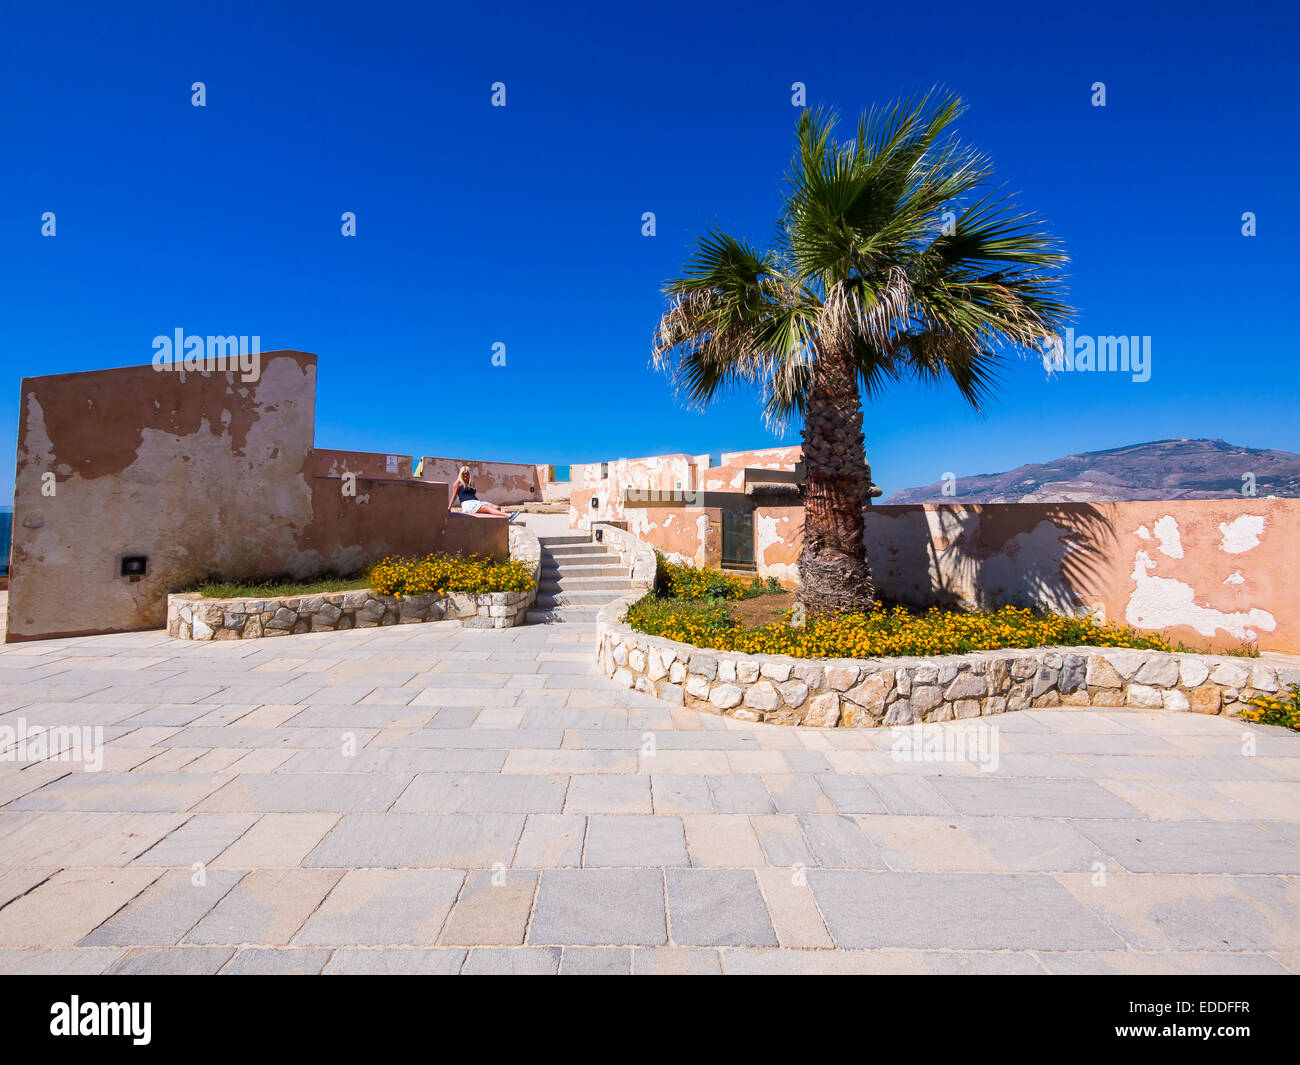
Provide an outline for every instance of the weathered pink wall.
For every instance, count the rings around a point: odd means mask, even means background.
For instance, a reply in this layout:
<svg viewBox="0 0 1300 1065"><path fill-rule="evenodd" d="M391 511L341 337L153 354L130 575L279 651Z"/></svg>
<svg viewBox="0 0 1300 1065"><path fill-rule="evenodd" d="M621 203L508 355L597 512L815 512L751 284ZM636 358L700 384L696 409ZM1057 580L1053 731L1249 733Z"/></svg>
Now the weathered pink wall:
<svg viewBox="0 0 1300 1065"><path fill-rule="evenodd" d="M1109 620L1167 633L1171 640L1223 651L1251 639L1263 650L1300 653L1300 597L1294 595L1300 499L1240 499L1100 503L874 506L867 511L866 540L878 588L887 596L907 602L949 601L982 608L1008 603L1033 605L1068 613L1094 612Z"/></svg>
<svg viewBox="0 0 1300 1065"><path fill-rule="evenodd" d="M793 446L721 454L720 466L710 467L708 455L675 454L609 461L607 477L601 477L602 463L572 465L572 490L570 496L570 524L572 528L588 529L592 521L617 521L625 519L624 494L629 491L743 491L745 468L792 470L801 457L801 448ZM594 497L600 505L593 508L590 503Z"/></svg>
<svg viewBox="0 0 1300 1065"><path fill-rule="evenodd" d="M21 384L7 641L162 627L168 595L208 576L237 580L351 571L385 554L462 548L504 555L505 519L452 519L474 525L451 527L446 511L447 486L400 479L410 460L400 455L396 476L388 471L388 456L313 449L316 355L291 351L263 352L259 380L245 382L235 373L158 372L152 365L25 379ZM119 574L123 555L148 556L146 576L133 580ZM358 473L355 497L342 493L344 472Z"/></svg>
<svg viewBox="0 0 1300 1065"><path fill-rule="evenodd" d="M1071 615L1091 613L1110 621L1164 633L1171 642L1223 651L1251 641L1267 652L1300 653L1300 603L1295 572L1300 563L1300 499L1243 499L1164 502L871 506L865 513L865 540L877 586L885 599L922 606L949 604L984 610L1007 604L1031 606ZM719 510L680 506L626 508L629 530L666 553L709 566L720 565ZM758 506L754 510L755 559L758 575L775 577L788 587L797 585L803 521L801 506Z"/></svg>
<svg viewBox="0 0 1300 1065"><path fill-rule="evenodd" d="M690 562L698 566L719 567L721 562L721 532L722 512L719 508L697 507L639 507L627 507L627 527L629 532L653 546L674 560Z"/></svg>
<svg viewBox="0 0 1300 1065"><path fill-rule="evenodd" d="M423 457L420 463L418 475L421 479L442 482L454 487L461 465L470 466L478 498L500 505L541 500L545 468L534 464L432 457Z"/></svg>
<svg viewBox="0 0 1300 1065"><path fill-rule="evenodd" d="M760 577L774 577L786 587L793 588L798 584L798 561L802 548L802 533L804 517L802 506L768 506L758 505L753 512L753 532L756 569Z"/></svg>

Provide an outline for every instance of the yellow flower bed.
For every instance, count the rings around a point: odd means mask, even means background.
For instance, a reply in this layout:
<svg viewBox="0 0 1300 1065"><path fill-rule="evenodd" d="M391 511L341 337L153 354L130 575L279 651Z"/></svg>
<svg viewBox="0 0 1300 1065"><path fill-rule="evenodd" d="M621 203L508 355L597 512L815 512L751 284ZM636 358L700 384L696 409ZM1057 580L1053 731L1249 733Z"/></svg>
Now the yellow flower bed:
<svg viewBox="0 0 1300 1065"><path fill-rule="evenodd" d="M421 558L387 557L373 565L366 573L366 584L378 593L398 597L456 592L477 594L511 591L526 591L532 586L533 570L530 564L517 560L498 561L473 555L467 557L431 554Z"/></svg>
<svg viewBox="0 0 1300 1065"><path fill-rule="evenodd" d="M662 553L656 552L658 562L657 591L662 597L677 600L739 600L782 590L776 580L764 581L756 577L747 580L739 576L686 563L669 561Z"/></svg>
<svg viewBox="0 0 1300 1065"><path fill-rule="evenodd" d="M857 658L896 656L932 656L1004 648L1029 648L1047 646L1093 646L1171 650L1159 635L1138 632L1126 627L1098 623L1089 618L1068 618L1008 607L993 612L965 613L934 608L921 615L902 608L876 608L868 613L814 616L797 628L779 621L757 628L747 628L735 621L726 605L697 606L648 597L630 607L625 620L639 631L677 641L718 650L806 657Z"/></svg>
<svg viewBox="0 0 1300 1065"><path fill-rule="evenodd" d="M1290 696L1285 700L1277 696L1267 695L1257 696L1250 701L1250 706L1241 712L1241 718L1249 722L1281 726L1294 730L1300 731L1300 685L1292 684L1290 688Z"/></svg>

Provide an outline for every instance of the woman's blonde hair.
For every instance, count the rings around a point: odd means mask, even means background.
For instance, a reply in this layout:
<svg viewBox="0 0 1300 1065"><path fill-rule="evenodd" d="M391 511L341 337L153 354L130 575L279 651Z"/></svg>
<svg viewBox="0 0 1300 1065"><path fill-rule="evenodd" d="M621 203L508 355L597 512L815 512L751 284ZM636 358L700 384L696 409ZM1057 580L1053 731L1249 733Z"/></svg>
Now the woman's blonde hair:
<svg viewBox="0 0 1300 1065"><path fill-rule="evenodd" d="M470 475L470 468L467 464L460 467L458 475L458 482L468 487L472 487L472 479Z"/></svg>

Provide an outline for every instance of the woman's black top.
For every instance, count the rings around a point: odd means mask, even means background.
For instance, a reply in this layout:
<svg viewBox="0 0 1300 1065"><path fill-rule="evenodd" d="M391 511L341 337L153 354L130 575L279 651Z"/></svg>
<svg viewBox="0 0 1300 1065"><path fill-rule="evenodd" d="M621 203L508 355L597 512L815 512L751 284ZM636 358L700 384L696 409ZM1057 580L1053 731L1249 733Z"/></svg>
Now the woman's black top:
<svg viewBox="0 0 1300 1065"><path fill-rule="evenodd" d="M458 481L456 489L456 503L462 503L468 500L473 500L477 498L475 488L468 487Z"/></svg>

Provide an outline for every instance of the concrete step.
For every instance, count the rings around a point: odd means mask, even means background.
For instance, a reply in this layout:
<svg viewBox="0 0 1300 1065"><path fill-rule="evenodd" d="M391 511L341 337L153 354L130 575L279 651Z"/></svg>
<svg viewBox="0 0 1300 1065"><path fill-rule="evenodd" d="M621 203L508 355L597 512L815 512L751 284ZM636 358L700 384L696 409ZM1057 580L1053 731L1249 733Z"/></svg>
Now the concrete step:
<svg viewBox="0 0 1300 1065"><path fill-rule="evenodd" d="M599 611L595 608L581 608L568 607L561 609L530 609L526 615L526 624L586 623L595 624Z"/></svg>
<svg viewBox="0 0 1300 1065"><path fill-rule="evenodd" d="M568 545L543 545L542 556L558 557L567 558L593 554L613 554L605 544L590 543Z"/></svg>
<svg viewBox="0 0 1300 1065"><path fill-rule="evenodd" d="M594 553L571 556L564 556L556 557L543 552L540 559L541 565L547 568L578 568L592 566L623 566L622 560L617 555L605 553L599 554Z"/></svg>
<svg viewBox="0 0 1300 1065"><path fill-rule="evenodd" d="M553 536L539 537L539 542L543 547L561 545L570 545L592 543L589 535L561 535L559 536Z"/></svg>
<svg viewBox="0 0 1300 1065"><path fill-rule="evenodd" d="M620 598L624 593L615 590L580 591L567 591L539 592L535 605L539 608L568 607L601 607Z"/></svg>
<svg viewBox="0 0 1300 1065"><path fill-rule="evenodd" d="M619 577L608 577L604 576L592 577L585 576L579 577L570 575L558 577L552 576L542 576L539 582L539 592L607 590L618 595L626 594L634 589L624 573Z"/></svg>
<svg viewBox="0 0 1300 1065"><path fill-rule="evenodd" d="M620 577L627 578L627 571L622 566L580 566L550 567L543 565L540 571L540 577L544 579L554 579L576 577Z"/></svg>

